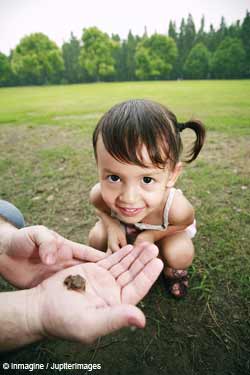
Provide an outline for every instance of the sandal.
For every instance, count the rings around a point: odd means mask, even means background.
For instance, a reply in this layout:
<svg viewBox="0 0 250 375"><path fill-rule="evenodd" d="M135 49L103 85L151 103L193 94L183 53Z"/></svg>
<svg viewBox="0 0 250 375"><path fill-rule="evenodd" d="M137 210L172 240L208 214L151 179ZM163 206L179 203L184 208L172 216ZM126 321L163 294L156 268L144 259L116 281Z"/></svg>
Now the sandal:
<svg viewBox="0 0 250 375"><path fill-rule="evenodd" d="M186 296L188 291L188 274L186 270L179 270L171 268L167 269L172 271L171 272L171 276L166 277L165 275L164 278L164 284L167 291L169 293L176 298L181 298Z"/></svg>

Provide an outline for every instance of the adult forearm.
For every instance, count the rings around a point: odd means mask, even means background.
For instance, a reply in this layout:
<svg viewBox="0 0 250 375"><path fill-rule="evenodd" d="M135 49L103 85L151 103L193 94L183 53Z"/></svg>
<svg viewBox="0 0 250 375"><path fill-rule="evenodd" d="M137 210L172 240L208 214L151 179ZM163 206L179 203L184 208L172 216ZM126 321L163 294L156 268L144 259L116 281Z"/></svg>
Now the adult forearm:
<svg viewBox="0 0 250 375"><path fill-rule="evenodd" d="M0 351L9 351L42 339L43 336L39 333L39 313L36 306L37 295L35 295L35 289L26 290L13 292L4 292L0 294L0 325L1 329L0 342Z"/></svg>

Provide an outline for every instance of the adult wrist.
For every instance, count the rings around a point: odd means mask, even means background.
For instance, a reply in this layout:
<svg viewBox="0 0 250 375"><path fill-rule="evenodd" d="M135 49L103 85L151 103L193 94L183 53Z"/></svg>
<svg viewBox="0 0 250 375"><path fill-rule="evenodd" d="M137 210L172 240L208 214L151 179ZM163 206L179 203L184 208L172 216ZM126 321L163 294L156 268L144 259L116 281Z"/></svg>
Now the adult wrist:
<svg viewBox="0 0 250 375"><path fill-rule="evenodd" d="M27 337L30 342L33 342L41 340L47 335L43 328L42 321L42 297L41 290L40 286L38 286L33 288L25 290L26 294L25 313L27 325Z"/></svg>
<svg viewBox="0 0 250 375"><path fill-rule="evenodd" d="M0 351L7 351L19 348L40 340L44 337L42 333L40 322L41 321L39 311L39 296L34 288L29 290L14 291L0 293L1 312L0 317L1 328L0 343Z"/></svg>

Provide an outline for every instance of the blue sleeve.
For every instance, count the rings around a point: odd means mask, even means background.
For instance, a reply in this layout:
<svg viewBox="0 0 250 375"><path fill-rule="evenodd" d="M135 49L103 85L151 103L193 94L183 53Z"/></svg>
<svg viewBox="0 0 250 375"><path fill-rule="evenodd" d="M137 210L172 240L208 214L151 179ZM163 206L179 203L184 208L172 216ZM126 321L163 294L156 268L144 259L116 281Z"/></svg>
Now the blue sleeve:
<svg viewBox="0 0 250 375"><path fill-rule="evenodd" d="M24 218L21 212L12 204L4 200L0 200L0 216L2 217L19 229L24 227L25 225L25 223Z"/></svg>

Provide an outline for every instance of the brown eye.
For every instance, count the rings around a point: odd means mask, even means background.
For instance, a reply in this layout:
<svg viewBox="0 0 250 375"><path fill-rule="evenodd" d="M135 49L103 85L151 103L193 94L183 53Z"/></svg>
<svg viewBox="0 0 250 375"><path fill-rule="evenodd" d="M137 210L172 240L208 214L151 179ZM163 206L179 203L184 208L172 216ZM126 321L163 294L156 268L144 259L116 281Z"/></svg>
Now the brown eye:
<svg viewBox="0 0 250 375"><path fill-rule="evenodd" d="M112 182L116 182L120 181L120 177L116 175L109 175L108 178L109 181Z"/></svg>
<svg viewBox="0 0 250 375"><path fill-rule="evenodd" d="M149 184L153 182L153 178L149 177L145 176L147 177L143 177L143 183L145 184Z"/></svg>

